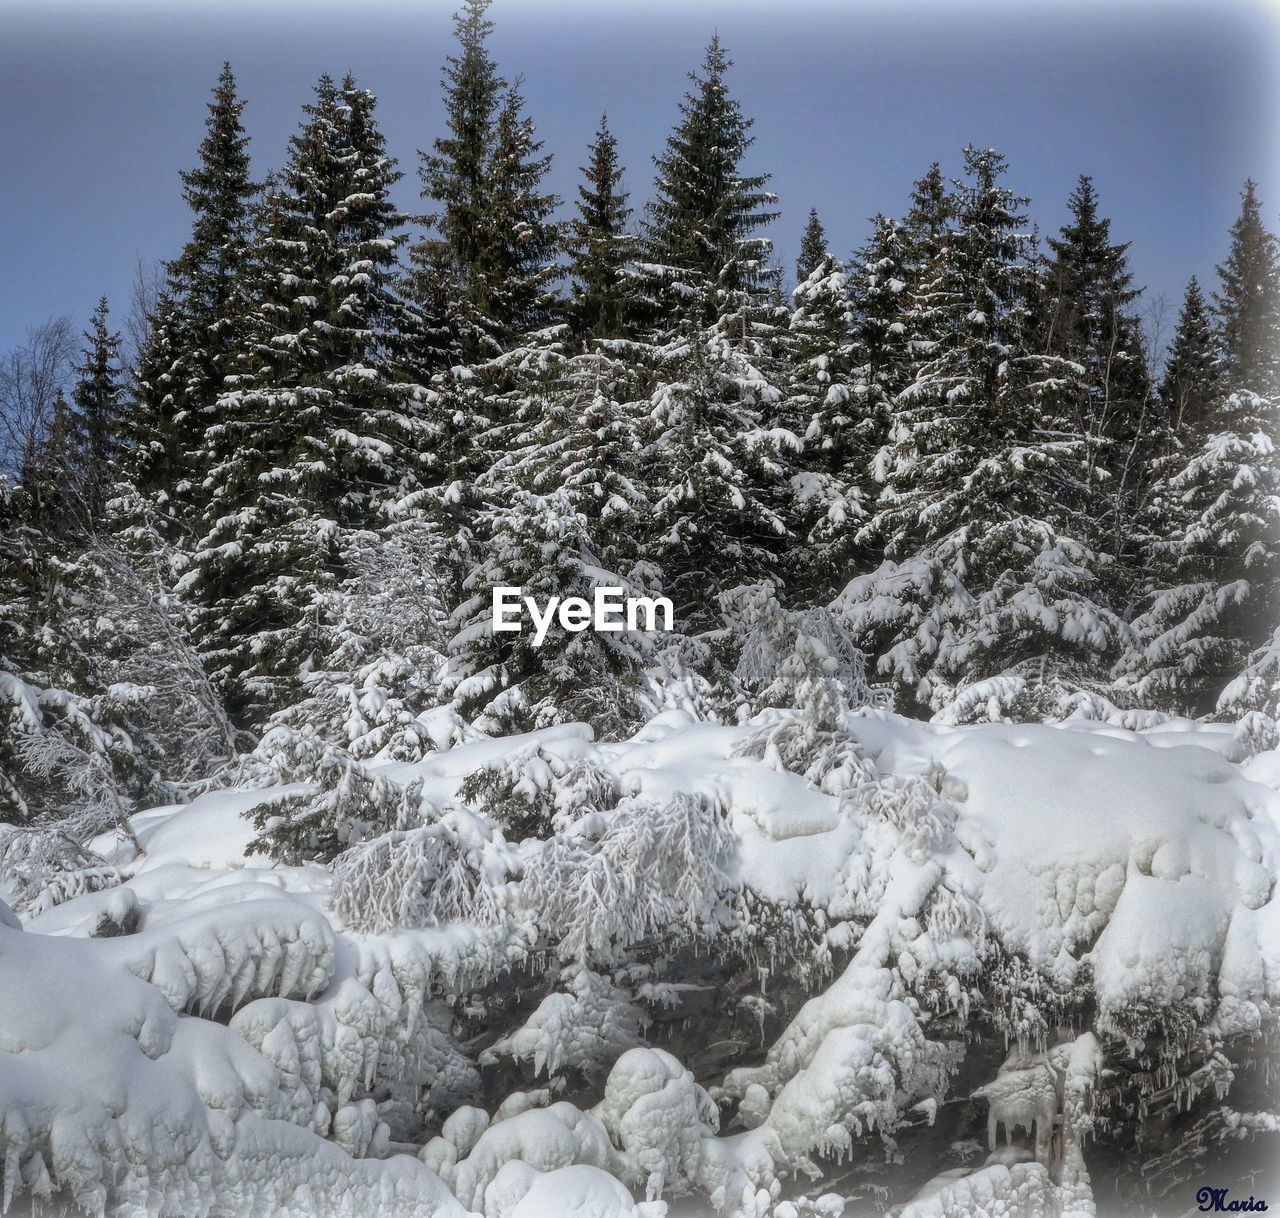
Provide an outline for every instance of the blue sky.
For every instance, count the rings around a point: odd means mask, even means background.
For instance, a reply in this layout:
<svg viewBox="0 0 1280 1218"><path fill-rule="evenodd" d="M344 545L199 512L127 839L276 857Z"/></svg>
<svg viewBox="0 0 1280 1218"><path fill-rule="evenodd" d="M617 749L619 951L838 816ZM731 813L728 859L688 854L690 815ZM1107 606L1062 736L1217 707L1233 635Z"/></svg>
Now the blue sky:
<svg viewBox="0 0 1280 1218"><path fill-rule="evenodd" d="M555 158L552 187L571 198L585 149L602 109L609 112L637 203L650 192L652 164L708 36L718 30L736 63L730 84L757 126L749 168L773 173L783 215L772 233L785 266L791 267L807 209L817 206L838 253L863 240L871 213L902 211L912 182L936 159L956 173L965 142L998 147L1011 161L1010 185L1033 198L1032 216L1044 230L1055 231L1077 174L1092 173L1117 238L1132 241L1132 266L1151 298L1165 293L1173 313L1188 275L1213 276L1245 176L1258 180L1270 221L1280 220L1280 9L1273 4L1022 0L1008 4L795 0L774 4L736 0L495 0L493 49L507 75L524 74L528 107ZM188 225L177 174L193 162L209 92L223 58L231 60L250 105L246 117L258 173L276 165L318 74L352 72L379 96L382 126L405 171L401 203L416 207L416 153L441 130L440 66L451 45L451 0L264 0L95 0L0 0L0 347L9 346L29 324L60 312L81 321L104 291L123 309L135 265L177 254Z"/></svg>

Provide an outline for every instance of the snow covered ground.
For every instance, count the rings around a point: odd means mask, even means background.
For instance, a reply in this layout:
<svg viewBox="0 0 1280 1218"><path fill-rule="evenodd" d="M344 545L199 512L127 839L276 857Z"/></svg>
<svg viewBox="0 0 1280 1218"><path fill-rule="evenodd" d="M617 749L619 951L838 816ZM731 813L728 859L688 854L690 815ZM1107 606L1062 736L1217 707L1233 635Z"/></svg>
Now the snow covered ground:
<svg viewBox="0 0 1280 1218"><path fill-rule="evenodd" d="M0 908L0 1210L19 1212L35 1198L109 1214L463 1215L497 1218L591 1218L715 1209L758 1217L898 1212L905 1216L1184 1212L1232 1144L1276 1137L1266 1104L1280 988L1280 756L1249 752L1233 728L1170 722L1138 732L1107 724L934 726L875 711L849 715L834 733L779 711L738 727L704 723L672 710L625 742L595 742L580 724L491 740L456 722L428 724L441 747L421 761L373 767L408 795L411 819L323 864L277 865L249 848L260 830L245 814L311 798L308 786L222 790L133 818L144 852L103 840L120 882L67 884Z"/></svg>

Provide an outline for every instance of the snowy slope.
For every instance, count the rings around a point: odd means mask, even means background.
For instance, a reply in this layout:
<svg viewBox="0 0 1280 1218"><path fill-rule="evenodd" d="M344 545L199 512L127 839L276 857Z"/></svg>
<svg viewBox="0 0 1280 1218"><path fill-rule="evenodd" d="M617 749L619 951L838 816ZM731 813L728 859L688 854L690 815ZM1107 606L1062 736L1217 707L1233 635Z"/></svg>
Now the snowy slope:
<svg viewBox="0 0 1280 1218"><path fill-rule="evenodd" d="M134 818L146 855L109 842L124 882L13 919L0 907L0 1144L5 1202L56 1191L95 1212L178 1214L481 1214L517 1218L556 1212L651 1215L680 1195L729 1211L787 1215L795 1172L821 1178L835 1162L883 1159L882 1142L933 1120L966 1056L963 1030L1013 1037L1014 1051L974 1099L984 1120L1029 1134L1020 1153L941 1172L908 1212L1091 1212L1088 1142L1108 1121L1092 1098L1115 1054L1135 1053L1160 1013L1177 1008L1213 1046L1270 1032L1280 991L1280 806L1274 757L1228 762L1230 733L1078 726L935 726L869 711L830 736L776 711L743 727L708 724L669 711L625 743L596 743L581 725L503 739L477 738L381 771L397 783L422 782L422 823L378 842L377 866L276 866L248 850L256 831L244 814L279 790L226 790ZM706 977L655 966L656 958L715 960L753 951L803 999L790 1006L763 982L741 1002L771 1034L754 1059L694 1072L657 1043L664 1005L705 1001ZM558 832L548 841L506 839L496 807L463 806L458 789L480 769L506 769L522 798L547 800ZM788 968L767 958L784 940L761 919L788 917ZM678 1042L700 1050L696 1026ZM1209 1084L1186 1083L1188 1104ZM495 1077L512 1085L495 1104Z"/></svg>

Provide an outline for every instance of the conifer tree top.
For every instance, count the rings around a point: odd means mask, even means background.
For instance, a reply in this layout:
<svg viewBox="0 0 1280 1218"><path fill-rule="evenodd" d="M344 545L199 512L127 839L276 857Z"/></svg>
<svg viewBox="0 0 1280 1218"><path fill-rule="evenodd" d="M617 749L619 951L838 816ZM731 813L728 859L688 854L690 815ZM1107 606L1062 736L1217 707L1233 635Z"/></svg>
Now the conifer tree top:
<svg viewBox="0 0 1280 1218"><path fill-rule="evenodd" d="M1280 330L1280 268L1276 238L1265 228L1255 182L1247 179L1241 193L1241 211L1231 230L1227 259L1217 268L1220 284L1213 303L1220 322L1226 377L1230 387L1247 389L1266 395L1279 389L1277 337Z"/></svg>
<svg viewBox="0 0 1280 1218"><path fill-rule="evenodd" d="M194 273L200 258L224 247L236 237L247 216L248 203L257 189L250 180L249 141L241 120L246 103L238 97L231 63L224 62L210 103L205 136L199 148L197 168L181 172L184 198L196 217L191 240L182 256L174 265L175 270Z"/></svg>
<svg viewBox="0 0 1280 1218"><path fill-rule="evenodd" d="M1050 237L1047 242L1055 257L1055 280L1063 292L1092 292L1102 297L1111 310L1121 309L1137 298L1140 293L1132 288L1132 274L1127 270L1126 256L1130 242L1112 244L1110 219L1099 215L1099 196L1089 175L1081 175L1068 200L1071 219L1057 237Z"/></svg>
<svg viewBox="0 0 1280 1218"><path fill-rule="evenodd" d="M1199 434L1210 413L1210 403L1215 395L1221 370L1218 352L1218 337L1214 329L1209 307L1196 277L1192 276L1188 283L1174 336L1169 348L1164 377L1159 389L1164 424L1182 438Z"/></svg>
<svg viewBox="0 0 1280 1218"><path fill-rule="evenodd" d="M623 170L618 158L617 143L608 126L607 115L602 115L594 138L588 149L588 163L580 169L584 177L578 188L577 214L566 226L566 248L570 256L570 275L575 283L574 311L580 331L600 338L621 336L627 329L634 291L626 270L635 245L626 228L632 213L627 192L622 188Z"/></svg>
<svg viewBox="0 0 1280 1218"><path fill-rule="evenodd" d="M827 236L817 211L815 207L810 210L804 231L796 267L796 276L797 284L805 282L822 261L827 251Z"/></svg>
<svg viewBox="0 0 1280 1218"><path fill-rule="evenodd" d="M750 132L754 121L744 116L738 101L729 95L725 78L732 64L717 36L712 36L699 73L690 73L691 88L680 105L681 117L662 154L656 157L656 198L647 206L644 229L652 262L688 273L728 291L766 291L772 278L767 263L771 242L751 235L778 217L776 212L763 210L776 202L776 196L765 189L770 174L744 175L741 162L755 141Z"/></svg>

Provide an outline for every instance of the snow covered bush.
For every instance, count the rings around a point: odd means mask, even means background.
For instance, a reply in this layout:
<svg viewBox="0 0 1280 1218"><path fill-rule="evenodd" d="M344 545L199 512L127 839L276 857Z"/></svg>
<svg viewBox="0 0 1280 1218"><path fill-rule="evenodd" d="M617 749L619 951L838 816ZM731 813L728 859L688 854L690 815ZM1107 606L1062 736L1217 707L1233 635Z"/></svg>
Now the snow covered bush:
<svg viewBox="0 0 1280 1218"><path fill-rule="evenodd" d="M865 658L843 618L827 608L789 609L782 605L779 591L770 582L733 589L719 597L726 624L727 646L737 653L733 674L740 690L745 714L766 707L803 708L820 728L831 728L843 710L892 705L888 689L871 687L866 676Z"/></svg>
<svg viewBox="0 0 1280 1218"><path fill-rule="evenodd" d="M681 944L704 941L729 924L732 882L729 869L736 842L722 809L706 797L678 794L663 802L627 800L592 824L552 838L526 863L520 890L559 958L568 961L610 963L632 946L646 940L668 951Z"/></svg>
<svg viewBox="0 0 1280 1218"><path fill-rule="evenodd" d="M616 806L620 794L615 776L589 759L549 751L535 743L507 755L500 763L477 770L459 786L459 798L494 819L515 841L529 837L545 838L589 812L607 811Z"/></svg>
<svg viewBox="0 0 1280 1218"><path fill-rule="evenodd" d="M303 676L303 698L274 715L272 724L313 733L346 749L358 761L378 755L401 761L417 761L434 747L416 716L435 703L447 636L442 568L442 542L429 521L416 517L373 535L355 539L347 560L351 577L331 595L332 606L323 662Z"/></svg>
<svg viewBox="0 0 1280 1218"><path fill-rule="evenodd" d="M41 910L83 893L97 891L120 882L121 872L56 823L50 826L0 826L0 882L18 910Z"/></svg>
<svg viewBox="0 0 1280 1218"><path fill-rule="evenodd" d="M460 811L453 811L419 828L380 834L347 849L333 861L330 897L335 912L354 930L377 933L400 928L433 927L466 920L482 925L495 921L501 914L500 886L511 861L504 858L494 834L485 823Z"/></svg>
<svg viewBox="0 0 1280 1218"><path fill-rule="evenodd" d="M491 1059L502 1056L531 1061L535 1076L556 1077L569 1066L591 1079L606 1072L624 1053L641 1042L641 1033L648 1020L630 997L602 975L578 964L563 969L557 990L543 1000L530 1018L519 1028L497 1041L486 1053Z"/></svg>
<svg viewBox="0 0 1280 1218"><path fill-rule="evenodd" d="M1274 719L1280 716L1280 628L1276 629L1269 640L1251 653L1245 666L1228 684L1219 698L1217 711L1230 716L1239 716L1251 712L1263 713Z"/></svg>
<svg viewBox="0 0 1280 1218"><path fill-rule="evenodd" d="M309 858L330 859L343 849L377 833L419 825L422 816L421 783L402 784L359 763L346 751L323 743L313 735L276 727L266 734L257 751L257 763L290 782L307 784L301 790L296 786L266 797L250 814L260 833L251 849L292 863Z"/></svg>

